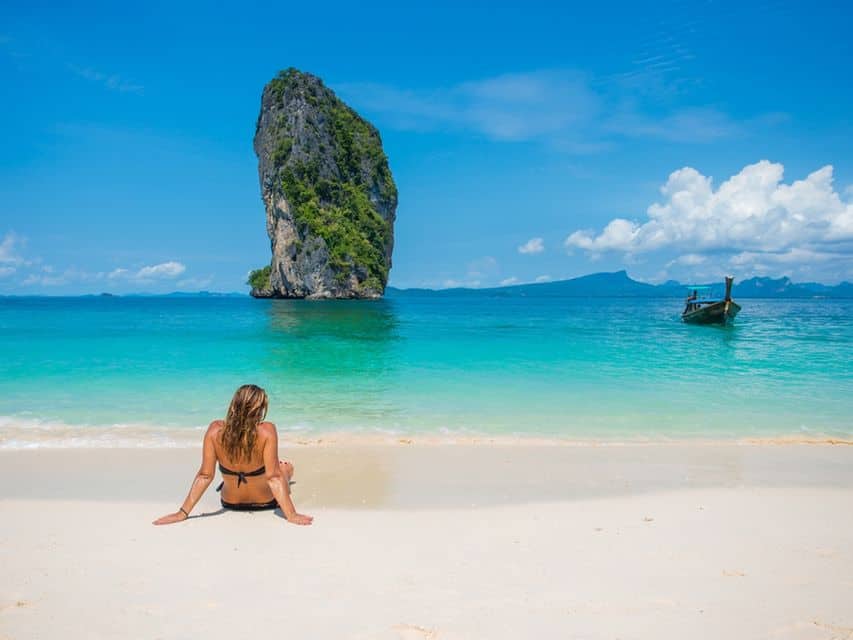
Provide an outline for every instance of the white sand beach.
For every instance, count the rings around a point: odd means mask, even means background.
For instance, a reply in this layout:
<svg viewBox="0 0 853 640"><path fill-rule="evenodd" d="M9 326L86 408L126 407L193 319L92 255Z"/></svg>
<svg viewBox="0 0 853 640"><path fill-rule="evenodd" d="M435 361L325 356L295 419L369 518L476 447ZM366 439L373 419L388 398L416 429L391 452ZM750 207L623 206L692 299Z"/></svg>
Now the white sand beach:
<svg viewBox="0 0 853 640"><path fill-rule="evenodd" d="M296 464L294 499L299 509L316 517L313 527L293 527L276 514L221 512L212 488L186 523L154 528L150 521L180 504L195 471L199 455L194 449L0 451L0 638L242 638L264 633L291 637L373 639L628 638L853 638L853 446L809 444L668 444L581 446L534 444L391 444L338 442L284 448L282 453Z"/></svg>

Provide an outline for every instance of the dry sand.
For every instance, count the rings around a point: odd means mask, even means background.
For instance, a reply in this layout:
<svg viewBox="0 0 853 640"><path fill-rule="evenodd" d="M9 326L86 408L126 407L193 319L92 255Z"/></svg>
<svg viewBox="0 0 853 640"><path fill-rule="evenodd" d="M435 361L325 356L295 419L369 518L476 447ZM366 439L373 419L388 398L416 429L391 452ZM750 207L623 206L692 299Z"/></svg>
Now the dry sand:
<svg viewBox="0 0 853 640"><path fill-rule="evenodd" d="M853 638L853 447L840 445L658 444L614 446L379 444L338 444L287 449L296 466L295 503L316 518L314 527L291 526L275 514L221 512L212 488L186 523L156 528L149 521L178 506L193 477L199 453L191 450L53 450L0 452L0 638L244 638L271 633L303 638L417 639L506 638Z"/></svg>

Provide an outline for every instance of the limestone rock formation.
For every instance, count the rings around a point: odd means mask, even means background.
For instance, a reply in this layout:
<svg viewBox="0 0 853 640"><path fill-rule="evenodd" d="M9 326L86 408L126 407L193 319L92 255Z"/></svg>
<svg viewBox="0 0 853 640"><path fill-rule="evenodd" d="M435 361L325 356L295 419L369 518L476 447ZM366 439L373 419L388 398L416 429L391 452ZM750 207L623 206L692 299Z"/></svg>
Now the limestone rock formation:
<svg viewBox="0 0 853 640"><path fill-rule="evenodd" d="M265 86L254 141L258 164L262 198L266 208L267 228L272 250L271 264L252 273L248 280L254 297L315 298L374 298L382 295L388 280L393 246L393 227L397 204L397 192L377 130L344 103L315 76L292 68L281 72Z"/></svg>

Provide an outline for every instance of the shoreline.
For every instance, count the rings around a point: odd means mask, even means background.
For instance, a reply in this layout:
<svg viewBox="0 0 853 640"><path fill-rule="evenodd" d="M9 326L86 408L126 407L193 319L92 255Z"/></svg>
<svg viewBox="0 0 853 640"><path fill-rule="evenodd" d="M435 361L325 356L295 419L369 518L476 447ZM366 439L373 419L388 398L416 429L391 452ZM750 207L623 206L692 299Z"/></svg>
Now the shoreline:
<svg viewBox="0 0 853 640"><path fill-rule="evenodd" d="M495 434L463 430L455 431L406 432L380 429L324 432L291 430L279 427L279 438L283 446L304 447L351 445L407 445L430 446L461 445L510 446L526 445L582 447L612 446L715 445L853 445L853 433L821 433L807 434L796 432L709 435L705 433L668 434L556 435L538 432ZM81 426L27 420L20 426L10 426L7 418L0 422L0 451L115 449L186 449L200 446L206 426L183 427L139 425Z"/></svg>
<svg viewBox="0 0 853 640"><path fill-rule="evenodd" d="M774 447L797 446L853 446L853 438L784 436L715 438L711 439L698 436L694 438L647 437L643 438L592 439L527 436L425 436L399 435L392 436L336 435L306 438L279 438L280 446L298 448L353 446L403 447L410 446L433 447L468 446L497 447L532 446L577 448L618 447L646 447L687 446L696 447L719 446L763 446ZM140 451L189 450L200 448L203 432L195 439L164 442L141 441L137 443L131 443L126 440L85 442L19 441L9 444L0 441L0 453L43 451L111 451L136 450Z"/></svg>

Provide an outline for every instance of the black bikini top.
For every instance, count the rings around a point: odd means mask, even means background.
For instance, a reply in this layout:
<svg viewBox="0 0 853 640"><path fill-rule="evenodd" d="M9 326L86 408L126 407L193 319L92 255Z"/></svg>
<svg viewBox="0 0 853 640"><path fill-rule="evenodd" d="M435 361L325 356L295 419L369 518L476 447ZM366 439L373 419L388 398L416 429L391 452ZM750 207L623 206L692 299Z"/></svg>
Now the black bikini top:
<svg viewBox="0 0 853 640"><path fill-rule="evenodd" d="M228 475L237 476L237 487L239 488L241 484L247 482L247 477L251 477L263 475L265 472L265 465L253 471L248 472L238 471L234 471L227 468L220 463L218 468L223 475Z"/></svg>

